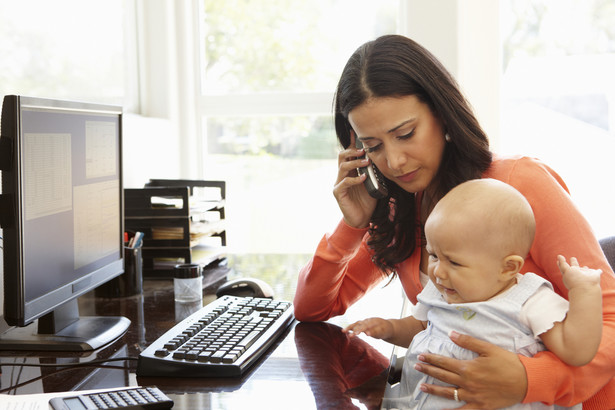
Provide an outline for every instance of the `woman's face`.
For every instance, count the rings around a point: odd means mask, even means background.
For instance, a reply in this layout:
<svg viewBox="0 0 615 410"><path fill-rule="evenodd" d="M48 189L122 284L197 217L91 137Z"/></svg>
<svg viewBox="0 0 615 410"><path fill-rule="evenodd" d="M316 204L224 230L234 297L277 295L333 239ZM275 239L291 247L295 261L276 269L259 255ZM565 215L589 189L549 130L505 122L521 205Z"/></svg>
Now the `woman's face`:
<svg viewBox="0 0 615 410"><path fill-rule="evenodd" d="M393 181L406 191L414 193L426 190L432 182L439 169L445 145L444 133L441 123L433 114L428 106L420 101L415 95L399 97L380 97L370 99L350 112L348 118L357 138L362 142L371 161L385 177Z"/></svg>

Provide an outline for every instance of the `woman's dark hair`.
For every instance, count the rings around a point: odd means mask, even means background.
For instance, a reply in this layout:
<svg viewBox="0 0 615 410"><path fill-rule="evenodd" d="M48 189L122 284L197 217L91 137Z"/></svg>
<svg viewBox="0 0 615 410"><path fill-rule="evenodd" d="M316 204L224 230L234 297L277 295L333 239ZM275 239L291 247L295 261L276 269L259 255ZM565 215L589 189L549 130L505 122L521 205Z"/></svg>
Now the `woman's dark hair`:
<svg viewBox="0 0 615 410"><path fill-rule="evenodd" d="M399 35L385 35L365 44L355 51L344 68L335 94L334 115L336 134L341 145L346 149L350 144L350 125L347 118L351 111L371 98L414 96L429 107L433 115L439 119L450 140L446 145L440 167L434 181L436 189L433 200L437 201L456 185L471 179L480 178L491 163L492 158L487 137L475 117L469 104L460 91L455 80L432 54L413 40ZM384 272L394 271L395 265L408 258L420 242L422 228L417 218L415 194L406 192L393 182L388 181L389 197L380 199L371 218L369 246L374 253L373 260Z"/></svg>

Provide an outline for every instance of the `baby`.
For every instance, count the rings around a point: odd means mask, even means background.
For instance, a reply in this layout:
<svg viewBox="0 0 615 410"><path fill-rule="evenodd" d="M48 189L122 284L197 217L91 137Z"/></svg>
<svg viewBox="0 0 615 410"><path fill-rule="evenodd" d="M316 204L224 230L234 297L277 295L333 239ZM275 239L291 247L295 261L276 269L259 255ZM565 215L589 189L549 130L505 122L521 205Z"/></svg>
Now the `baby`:
<svg viewBox="0 0 615 410"><path fill-rule="evenodd" d="M421 392L421 384L443 384L413 369L419 354L428 352L460 359L473 359L478 355L454 344L448 336L452 330L490 342L515 353L531 356L541 350L548 349L569 365L580 366L589 363L596 353L602 334L602 304L600 284L600 271L580 266L574 257L568 263L563 256L558 256L557 263L569 293L569 302L554 292L550 282L533 273L519 274L532 244L535 228L533 212L525 198L510 185L491 179L467 181L454 188L438 202L425 224L426 250L429 255L428 274L430 280L419 296L411 316L390 320L371 318L349 325L344 331L362 333L408 348L396 399L384 399L395 408L440 409L458 407L463 404L460 390L453 389L455 401ZM549 408L541 403L521 404L513 408Z"/></svg>

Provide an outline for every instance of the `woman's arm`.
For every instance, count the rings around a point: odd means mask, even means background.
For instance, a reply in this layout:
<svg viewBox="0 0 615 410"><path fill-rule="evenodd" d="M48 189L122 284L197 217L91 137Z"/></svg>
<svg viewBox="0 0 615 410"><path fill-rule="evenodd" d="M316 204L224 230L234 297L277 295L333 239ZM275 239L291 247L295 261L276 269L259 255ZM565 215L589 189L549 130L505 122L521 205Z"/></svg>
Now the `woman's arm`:
<svg viewBox="0 0 615 410"><path fill-rule="evenodd" d="M519 159L509 174L507 182L516 188L527 198L533 209L537 223L536 236L528 259L523 269L537 273L550 281L558 293L568 298L568 293L561 273L556 263L558 255L576 256L579 264L602 270L601 280L603 319L602 340L595 358L587 366L573 367L566 365L549 352L540 353L533 358L520 357L526 370L528 381L528 389L524 402L542 401L567 406L586 401L597 393L606 383L611 383L610 389L614 394L615 358L615 276L602 251L593 231L570 197L564 183L555 172L543 164L527 158ZM615 394L608 405L615 409Z"/></svg>
<svg viewBox="0 0 615 410"><path fill-rule="evenodd" d="M384 279L384 275L374 264L371 259L371 255L364 240L368 229L358 229L350 227L342 220L331 234L325 235L319 244L315 253L310 262L300 271L294 301L294 313L296 318L301 321L322 321L344 313L348 307L358 300L368 291Z"/></svg>
<svg viewBox="0 0 615 410"><path fill-rule="evenodd" d="M321 321L344 313L348 307L385 277L372 261L365 240L370 219L376 206L376 200L369 195L363 183L365 175L357 176L357 167L368 165L369 161L361 157L365 155L365 150L356 148L354 143L356 136L351 131L351 145L338 153L338 172L333 193L344 218L332 234L326 235L320 242L313 258L300 272L294 301L295 317L302 321Z"/></svg>

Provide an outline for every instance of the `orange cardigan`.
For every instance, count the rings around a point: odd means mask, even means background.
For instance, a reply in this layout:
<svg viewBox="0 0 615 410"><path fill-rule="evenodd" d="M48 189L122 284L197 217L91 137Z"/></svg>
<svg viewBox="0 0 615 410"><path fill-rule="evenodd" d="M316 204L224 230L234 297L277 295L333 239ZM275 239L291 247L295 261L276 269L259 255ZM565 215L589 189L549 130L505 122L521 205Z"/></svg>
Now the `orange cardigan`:
<svg viewBox="0 0 615 410"><path fill-rule="evenodd" d="M497 179L512 185L527 198L533 209L537 223L535 240L523 267L523 272L531 271L546 278L562 296L567 297L567 292L556 264L556 255L576 256L580 264L604 271L601 281L603 297L603 337L598 353L591 363L582 367L572 367L565 364L550 352L542 352L531 358L520 356L528 377L528 389L524 402L545 402L568 407L583 401L585 409L615 409L615 277L590 226L572 201L565 184L557 174L542 162L526 157L496 158L484 177ZM294 301L295 317L302 321L322 321L343 313L367 292L382 281L383 275L371 260L371 254L366 245L367 229L354 229L341 221L333 232L324 236L311 260L300 272ZM419 279L420 252L418 248L409 258L397 266L396 270L406 294L414 304L422 288Z"/></svg>

